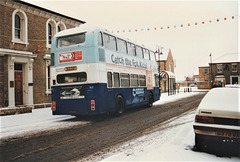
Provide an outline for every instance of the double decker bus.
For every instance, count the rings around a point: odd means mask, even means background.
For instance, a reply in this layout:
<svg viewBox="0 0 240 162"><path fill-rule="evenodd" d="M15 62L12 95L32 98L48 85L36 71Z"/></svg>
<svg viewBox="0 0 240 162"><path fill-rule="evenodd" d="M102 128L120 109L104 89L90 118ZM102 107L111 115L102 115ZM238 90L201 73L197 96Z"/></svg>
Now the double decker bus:
<svg viewBox="0 0 240 162"><path fill-rule="evenodd" d="M153 103L160 99L159 80L157 65L155 58L155 53L144 46L118 36L106 30L95 27L80 26L76 28L66 30L56 34L52 41L51 52L51 67L52 111L53 115L92 115L108 113L115 113L120 116L125 110L133 107L145 105L151 107Z"/></svg>

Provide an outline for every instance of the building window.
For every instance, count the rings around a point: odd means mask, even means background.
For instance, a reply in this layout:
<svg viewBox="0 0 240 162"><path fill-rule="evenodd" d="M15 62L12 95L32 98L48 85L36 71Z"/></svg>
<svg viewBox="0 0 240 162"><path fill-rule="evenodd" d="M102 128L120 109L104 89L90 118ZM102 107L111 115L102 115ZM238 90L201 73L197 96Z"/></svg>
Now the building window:
<svg viewBox="0 0 240 162"><path fill-rule="evenodd" d="M51 44L52 39L53 35L52 26L49 22L48 27L48 43Z"/></svg>
<svg viewBox="0 0 240 162"><path fill-rule="evenodd" d="M46 46L47 48L51 48L51 44L53 36L55 35L57 31L57 27L55 26L57 26L55 21L51 19L49 19L46 24Z"/></svg>
<svg viewBox="0 0 240 162"><path fill-rule="evenodd" d="M27 23L27 17L24 11L20 10L21 9L18 9L14 10L14 11L12 15L12 42L13 44L18 43L28 45L28 33L27 28L28 30Z"/></svg>
<svg viewBox="0 0 240 162"><path fill-rule="evenodd" d="M169 64L169 71L172 72L171 64Z"/></svg>
<svg viewBox="0 0 240 162"><path fill-rule="evenodd" d="M66 28L65 24L62 22L58 22L57 25L57 32L59 32L65 30Z"/></svg>
<svg viewBox="0 0 240 162"><path fill-rule="evenodd" d="M218 73L222 73L222 64L218 64L217 67L217 71Z"/></svg>
<svg viewBox="0 0 240 162"><path fill-rule="evenodd" d="M15 38L20 39L21 33L21 24L20 20L21 22L19 15L16 14L15 17Z"/></svg>
<svg viewBox="0 0 240 162"><path fill-rule="evenodd" d="M232 64L232 72L237 72L237 64Z"/></svg>
<svg viewBox="0 0 240 162"><path fill-rule="evenodd" d="M205 69L204 70L204 74L208 74L208 72L209 72L207 68Z"/></svg>

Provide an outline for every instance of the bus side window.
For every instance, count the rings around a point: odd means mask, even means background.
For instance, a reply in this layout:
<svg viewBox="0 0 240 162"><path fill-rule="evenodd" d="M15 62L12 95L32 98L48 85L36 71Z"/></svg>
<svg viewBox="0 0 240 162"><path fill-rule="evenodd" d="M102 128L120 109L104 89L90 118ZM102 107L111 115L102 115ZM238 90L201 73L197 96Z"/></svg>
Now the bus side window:
<svg viewBox="0 0 240 162"><path fill-rule="evenodd" d="M146 86L146 76L144 75L139 75L139 82L140 86Z"/></svg>
<svg viewBox="0 0 240 162"><path fill-rule="evenodd" d="M131 74L131 87L137 87L138 85L138 75L135 74Z"/></svg>
<svg viewBox="0 0 240 162"><path fill-rule="evenodd" d="M107 75L107 77L108 87L112 87L112 72L108 72Z"/></svg>
<svg viewBox="0 0 240 162"><path fill-rule="evenodd" d="M107 48L115 51L117 50L116 46L117 48L116 43L116 38L115 37L108 34L105 34L104 32L103 36L103 40L105 48Z"/></svg>
<svg viewBox="0 0 240 162"><path fill-rule="evenodd" d="M98 44L99 46L103 46L103 41L102 34L103 33L99 32L98 37Z"/></svg>
<svg viewBox="0 0 240 162"><path fill-rule="evenodd" d="M150 57L149 50L145 49L143 49L144 55L144 59L150 60Z"/></svg>
<svg viewBox="0 0 240 162"><path fill-rule="evenodd" d="M119 52L124 53L126 54L127 52L127 48L126 41L125 41L121 39L117 39L117 48Z"/></svg>
<svg viewBox="0 0 240 162"><path fill-rule="evenodd" d="M155 74L154 77L155 75L155 86L159 87L159 75Z"/></svg>
<svg viewBox="0 0 240 162"><path fill-rule="evenodd" d="M136 46L136 56L142 58L143 58L143 52L142 47L138 46Z"/></svg>
<svg viewBox="0 0 240 162"><path fill-rule="evenodd" d="M121 87L130 87L130 75L125 73L121 73L120 76L121 80L120 78L121 82Z"/></svg>
<svg viewBox="0 0 240 162"><path fill-rule="evenodd" d="M135 45L131 43L128 42L127 44L128 54L132 56L136 56L136 52Z"/></svg>
<svg viewBox="0 0 240 162"><path fill-rule="evenodd" d="M114 87L120 87L119 74L120 73L115 73L114 71L113 75L114 81Z"/></svg>
<svg viewBox="0 0 240 162"><path fill-rule="evenodd" d="M150 51L150 60L152 61L156 61L155 54L153 51Z"/></svg>

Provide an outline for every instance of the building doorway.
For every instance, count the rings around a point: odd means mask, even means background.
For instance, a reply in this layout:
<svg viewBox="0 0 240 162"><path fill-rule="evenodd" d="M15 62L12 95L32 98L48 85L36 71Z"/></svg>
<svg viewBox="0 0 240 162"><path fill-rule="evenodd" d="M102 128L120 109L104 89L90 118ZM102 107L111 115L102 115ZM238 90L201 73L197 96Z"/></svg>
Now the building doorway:
<svg viewBox="0 0 240 162"><path fill-rule="evenodd" d="M14 76L15 86L14 91L15 89L15 105L23 105L23 69L22 71L23 67L22 69L23 65L21 64L15 63L14 66Z"/></svg>

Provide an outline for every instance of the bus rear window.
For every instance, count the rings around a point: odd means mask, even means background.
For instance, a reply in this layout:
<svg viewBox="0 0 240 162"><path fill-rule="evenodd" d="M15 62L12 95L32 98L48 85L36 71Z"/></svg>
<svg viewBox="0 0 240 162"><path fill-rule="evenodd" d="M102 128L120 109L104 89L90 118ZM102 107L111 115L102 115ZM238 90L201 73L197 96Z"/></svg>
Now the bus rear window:
<svg viewBox="0 0 240 162"><path fill-rule="evenodd" d="M83 82L85 82L87 80L87 76L86 72L79 72L81 73L77 73L63 74L57 75L57 81L59 84L68 83Z"/></svg>
<svg viewBox="0 0 240 162"><path fill-rule="evenodd" d="M70 46L83 43L85 42L85 33L82 33L80 34L67 36L58 38L58 48Z"/></svg>

